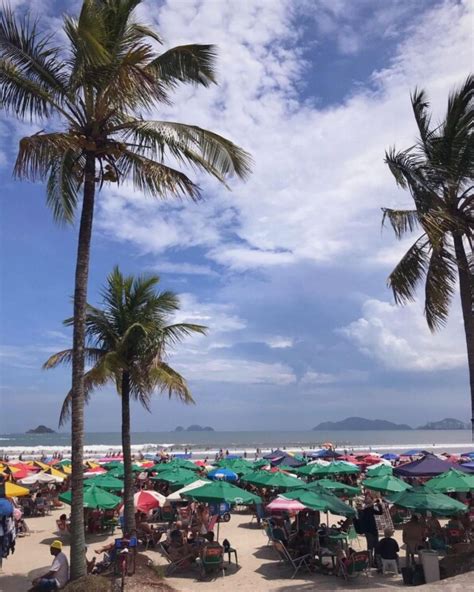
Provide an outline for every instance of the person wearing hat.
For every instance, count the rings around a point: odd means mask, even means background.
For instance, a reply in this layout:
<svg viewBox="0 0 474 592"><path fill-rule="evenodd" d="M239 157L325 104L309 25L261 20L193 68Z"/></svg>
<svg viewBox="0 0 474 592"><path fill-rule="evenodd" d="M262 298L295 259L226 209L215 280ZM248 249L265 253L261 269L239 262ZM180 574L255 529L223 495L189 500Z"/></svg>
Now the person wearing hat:
<svg viewBox="0 0 474 592"><path fill-rule="evenodd" d="M54 557L52 565L49 571L45 574L32 581L33 586L29 590L29 592L47 592L63 588L67 584L69 577L69 567L67 557L62 551L62 542L59 540L55 540L51 543L50 552Z"/></svg>

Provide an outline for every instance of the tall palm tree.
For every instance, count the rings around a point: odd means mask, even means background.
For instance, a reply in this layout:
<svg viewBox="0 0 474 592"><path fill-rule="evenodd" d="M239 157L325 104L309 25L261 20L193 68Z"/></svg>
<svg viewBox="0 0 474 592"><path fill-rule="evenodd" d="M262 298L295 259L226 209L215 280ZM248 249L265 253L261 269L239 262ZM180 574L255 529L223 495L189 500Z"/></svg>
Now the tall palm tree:
<svg viewBox="0 0 474 592"><path fill-rule="evenodd" d="M411 97L413 110L420 137L416 145L404 151L389 150L386 154L386 161L397 182L401 187L409 190L415 205L414 210L403 210L383 209L383 220L389 220L398 239L420 227L422 234L413 244L389 276L388 284L392 288L396 303L401 304L414 299L417 285L425 279L425 314L429 328L434 331L445 324L458 278L467 348L472 412L471 416L472 434L474 441L474 259L473 254L474 216L474 78L471 74L457 91L451 92L445 118L438 126L432 126L428 103L425 92L416 90Z"/></svg>
<svg viewBox="0 0 474 592"><path fill-rule="evenodd" d="M246 152L228 140L210 131L191 125L166 121L146 120L146 115L156 105L170 103L170 93L181 83L208 86L215 81L215 48L210 45L187 45L175 47L159 55L154 48L162 41L154 30L134 20L133 12L141 0L84 0L78 19L65 15L63 29L69 43L56 45L51 35L39 33L36 23L15 17L10 9L2 8L0 16L0 106L18 118L41 122L47 128L21 140L15 167L16 177L23 179L47 181L47 202L58 222L72 223L79 208L80 216L75 274L72 376L72 438L71 577L75 579L85 574L83 512L83 463L84 347L86 306L90 249L96 190L109 183L119 183L129 178L135 188L155 197L182 196L195 200L200 198L200 188L184 173L164 164L168 157L179 164L188 164L215 177L222 183L233 173L244 179L250 171L250 157Z"/></svg>
<svg viewBox="0 0 474 592"><path fill-rule="evenodd" d="M167 324L171 315L179 309L179 300L175 294L168 291L157 293L155 289L159 281L157 276L142 277L124 276L116 266L107 279L107 283L103 291L104 309L87 305L86 316L86 340L85 357L92 366L84 375L85 401L89 401L91 392L103 386L109 382L113 382L121 398L122 420L122 444L124 460L124 515L126 532L131 532L135 526L134 513L130 418L130 399L138 400L148 411L151 395L156 390L165 391L186 403L192 403L193 399L184 378L163 360L167 355L167 350L187 336L196 333L205 333L206 327L189 323ZM63 363L70 364L74 350L68 349L51 356L44 365L45 369L53 368ZM64 401L60 418L60 425L70 417L73 394L71 389ZM71 326L74 319L66 319L65 324Z"/></svg>

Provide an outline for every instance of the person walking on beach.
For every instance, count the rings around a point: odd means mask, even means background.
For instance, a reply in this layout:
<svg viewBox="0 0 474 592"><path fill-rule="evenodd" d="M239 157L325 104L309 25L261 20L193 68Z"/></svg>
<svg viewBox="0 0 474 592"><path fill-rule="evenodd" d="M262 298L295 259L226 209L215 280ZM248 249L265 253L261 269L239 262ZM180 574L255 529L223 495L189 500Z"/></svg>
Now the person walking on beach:
<svg viewBox="0 0 474 592"><path fill-rule="evenodd" d="M52 565L49 571L45 574L35 579L32 583L33 585L28 592L49 592L63 588L67 584L69 577L69 564L66 556L62 551L62 544L60 540L55 540L51 543L50 552L54 557Z"/></svg>

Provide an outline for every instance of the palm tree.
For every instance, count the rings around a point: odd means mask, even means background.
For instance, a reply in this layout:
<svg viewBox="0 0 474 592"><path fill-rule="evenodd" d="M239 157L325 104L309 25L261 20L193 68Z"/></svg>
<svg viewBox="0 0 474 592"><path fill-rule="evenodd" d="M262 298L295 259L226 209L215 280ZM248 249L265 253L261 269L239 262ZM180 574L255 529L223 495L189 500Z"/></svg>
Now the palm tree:
<svg viewBox="0 0 474 592"><path fill-rule="evenodd" d="M120 183L129 178L135 188L155 197L182 196L198 201L200 188L184 173L165 164L167 156L179 164L188 164L215 177L223 184L232 173L244 179L250 171L250 157L246 152L228 140L210 131L188 124L144 119L155 105L170 103L170 93L181 83L208 86L215 81L215 48L210 45L186 45L173 48L159 55L154 48L162 41L154 30L134 20L133 12L141 0L84 0L78 19L65 15L63 28L68 44L54 45L51 35L39 33L36 23L15 17L9 8L2 9L0 17L0 106L18 118L44 122L47 128L21 140L14 171L18 178L47 182L47 201L57 222L73 223L82 197L75 274L72 373L72 436L71 578L75 579L85 574L83 511L84 338L90 249L96 190L109 183Z"/></svg>
<svg viewBox="0 0 474 592"><path fill-rule="evenodd" d="M134 513L130 418L130 399L138 400L148 411L151 395L155 390L166 391L170 397L175 396L186 403L194 403L191 394L184 378L163 360L167 355L167 350L187 336L196 333L205 333L206 327L189 323L167 324L170 315L179 309L179 300L175 294L168 291L157 293L155 289L160 279L156 276L142 277L124 276L116 266L107 279L107 283L103 291L104 309L99 309L87 304L86 319L86 342L85 357L92 366L84 375L85 399L88 403L92 391L112 381L121 397L122 421L122 444L124 459L124 515L126 532L131 532L135 526ZM51 356L44 365L45 369L53 368L63 363L70 364L74 350L68 349ZM69 418L73 400L72 389L64 401L60 418L60 426ZM65 324L71 326L74 319L66 319Z"/></svg>
<svg viewBox="0 0 474 592"><path fill-rule="evenodd" d="M425 280L425 315L430 330L434 331L444 325L448 317L450 305L458 278L467 348L470 383L472 436L474 441L474 268L473 246L474 224L474 78L471 74L460 88L450 95L445 119L437 127L432 127L428 103L425 92L416 90L411 97L412 105L420 137L416 145L404 151L389 150L386 154L386 161L398 184L411 193L415 206L414 210L396 210L383 208L383 220L389 221L398 239L418 228L422 229L422 234L413 244L389 276L388 283L392 289L397 303L402 304L414 299L417 285Z"/></svg>

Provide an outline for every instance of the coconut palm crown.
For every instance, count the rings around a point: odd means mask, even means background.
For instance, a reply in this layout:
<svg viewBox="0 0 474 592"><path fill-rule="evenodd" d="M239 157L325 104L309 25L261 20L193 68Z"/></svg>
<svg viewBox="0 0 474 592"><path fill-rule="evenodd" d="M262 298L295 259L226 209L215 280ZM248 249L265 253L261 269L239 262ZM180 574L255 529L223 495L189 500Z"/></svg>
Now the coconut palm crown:
<svg viewBox="0 0 474 592"><path fill-rule="evenodd" d="M399 186L409 190L415 206L412 210L383 209L383 221L388 220L399 239L411 232L420 229L422 233L409 249L389 276L388 282L399 305L415 299L417 286L424 280L425 306L424 311L429 328L434 331L446 323L458 280L459 286L468 356L472 410L473 438L474 432L474 267L473 249L474 229L474 78L471 74L460 88L450 94L445 119L438 125L432 126L428 100L424 91L416 90L411 97L413 110L420 138L415 146L403 151L390 150L386 154L386 161Z"/></svg>

